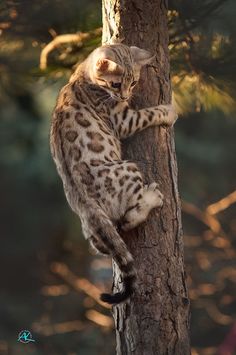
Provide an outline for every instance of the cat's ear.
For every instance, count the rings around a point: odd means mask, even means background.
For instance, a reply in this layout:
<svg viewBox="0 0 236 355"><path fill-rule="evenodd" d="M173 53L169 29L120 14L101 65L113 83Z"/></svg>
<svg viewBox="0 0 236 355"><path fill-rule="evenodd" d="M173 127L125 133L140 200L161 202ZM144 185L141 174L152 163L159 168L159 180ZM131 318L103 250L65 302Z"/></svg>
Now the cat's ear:
<svg viewBox="0 0 236 355"><path fill-rule="evenodd" d="M101 58L97 60L96 65L96 70L98 74L103 75L121 75L123 72L123 68L118 64L106 58Z"/></svg>
<svg viewBox="0 0 236 355"><path fill-rule="evenodd" d="M149 51L142 49L139 48L135 46L131 46L130 49L132 57L133 57L134 63L140 66L145 66L143 65L148 64L152 62L155 57L155 55L152 55Z"/></svg>

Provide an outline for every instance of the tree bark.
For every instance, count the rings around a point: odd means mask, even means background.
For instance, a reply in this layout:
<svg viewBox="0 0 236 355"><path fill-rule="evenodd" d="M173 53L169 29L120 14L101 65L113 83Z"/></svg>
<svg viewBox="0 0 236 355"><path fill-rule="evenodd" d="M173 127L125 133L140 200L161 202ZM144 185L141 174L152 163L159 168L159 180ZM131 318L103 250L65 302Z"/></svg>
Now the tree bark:
<svg viewBox="0 0 236 355"><path fill-rule="evenodd" d="M180 203L177 184L177 169L175 152L173 128L159 127L151 127L127 140L123 145L123 158L135 161L139 166L147 183L154 181L159 182L161 191L165 197L164 204L161 211L152 211L146 223L135 230L123 236L135 260L136 268L138 272L138 289L128 303L113 307L113 314L116 328L117 348L117 354L147 355L168 354L183 355L190 354L189 327L189 304L183 260L183 240ZM157 55L155 63L143 69L140 84L131 103L134 107L139 108L171 102L171 92L168 49L167 2L163 0L103 0L103 43L108 43L112 40L117 40L128 45L135 45L148 50ZM120 288L120 274L117 267L113 264L114 286L114 292Z"/></svg>

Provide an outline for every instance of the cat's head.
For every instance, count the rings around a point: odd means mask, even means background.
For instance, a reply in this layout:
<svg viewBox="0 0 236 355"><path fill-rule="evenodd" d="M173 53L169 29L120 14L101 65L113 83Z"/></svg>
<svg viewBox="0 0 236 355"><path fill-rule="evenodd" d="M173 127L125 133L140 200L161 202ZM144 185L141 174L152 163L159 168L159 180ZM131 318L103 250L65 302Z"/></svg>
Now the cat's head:
<svg viewBox="0 0 236 355"><path fill-rule="evenodd" d="M92 81L107 91L111 96L113 98L118 101L127 101L132 94L133 89L139 80L141 67L149 63L153 60L153 55L147 51L134 46L129 47L122 44L115 44L111 45L107 45L97 48L92 55L92 69L90 77L91 77Z"/></svg>

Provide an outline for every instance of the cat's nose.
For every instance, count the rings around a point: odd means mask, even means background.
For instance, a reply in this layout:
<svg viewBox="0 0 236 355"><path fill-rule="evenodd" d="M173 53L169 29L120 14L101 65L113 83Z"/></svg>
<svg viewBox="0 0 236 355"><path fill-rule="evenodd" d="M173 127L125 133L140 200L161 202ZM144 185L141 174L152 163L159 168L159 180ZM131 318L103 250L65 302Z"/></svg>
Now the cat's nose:
<svg viewBox="0 0 236 355"><path fill-rule="evenodd" d="M121 99L125 101L126 100L128 99L128 96L121 96Z"/></svg>

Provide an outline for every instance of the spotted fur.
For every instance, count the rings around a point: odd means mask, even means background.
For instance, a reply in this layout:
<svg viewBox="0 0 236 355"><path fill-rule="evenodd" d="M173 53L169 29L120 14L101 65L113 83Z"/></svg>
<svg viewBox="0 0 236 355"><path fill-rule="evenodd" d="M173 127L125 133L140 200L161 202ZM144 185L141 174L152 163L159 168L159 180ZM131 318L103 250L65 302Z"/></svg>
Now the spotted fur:
<svg viewBox="0 0 236 355"><path fill-rule="evenodd" d="M139 80L140 69L152 59L150 53L136 47L130 47L120 44L98 47L77 69L66 86L60 92L53 115L50 138L52 155L63 183L66 196L71 207L80 217L84 234L94 248L103 254L110 255L118 265L123 276L123 290L113 295L106 294L100 295L103 301L114 304L125 301L135 290L136 273L132 256L117 230L117 224L126 231L145 221L151 209L162 206L163 197L155 182L148 186L144 185L142 176L137 166L133 162L121 160L121 140L149 126L165 124L172 125L177 117L172 105L162 105L146 109L134 110L129 107L128 100L132 94L133 88Z"/></svg>

